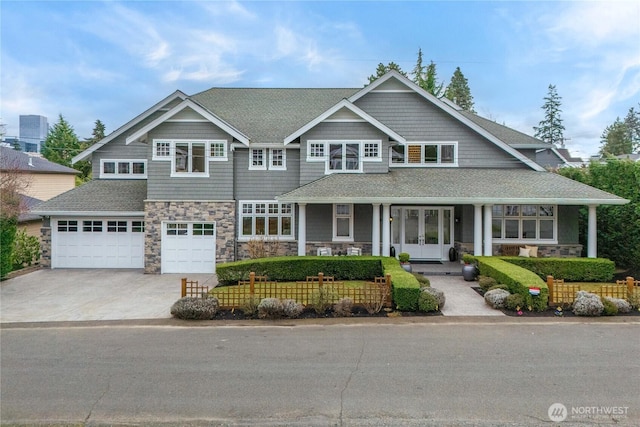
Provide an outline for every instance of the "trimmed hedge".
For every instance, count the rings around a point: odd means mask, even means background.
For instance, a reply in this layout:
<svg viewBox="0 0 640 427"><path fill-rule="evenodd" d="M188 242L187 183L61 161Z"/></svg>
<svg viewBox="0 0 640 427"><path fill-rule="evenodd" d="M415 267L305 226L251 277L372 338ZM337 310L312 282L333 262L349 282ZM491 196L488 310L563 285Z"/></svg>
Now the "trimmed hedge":
<svg viewBox="0 0 640 427"><path fill-rule="evenodd" d="M240 280L248 280L250 272L254 272L258 275L267 276L269 280L280 281L296 281L303 280L308 276L317 276L319 272L323 272L325 276L333 276L337 280L353 280L372 279L377 276L382 276L383 272L380 257L352 256L329 257L325 256L286 256L245 260L221 264L216 267L218 282L223 285L235 285Z"/></svg>
<svg viewBox="0 0 640 427"><path fill-rule="evenodd" d="M543 311L547 309L549 293L546 283L535 273L526 269L496 257L490 257L476 256L481 275L492 277L501 284L508 285L510 293L523 295L525 303L525 307L531 307L536 311ZM528 292L531 287L540 288L540 295L534 297Z"/></svg>
<svg viewBox="0 0 640 427"><path fill-rule="evenodd" d="M500 257L501 259L534 272L545 281L548 275L568 281L577 282L612 282L615 271L615 263L609 259L601 258L537 258L515 257Z"/></svg>
<svg viewBox="0 0 640 427"><path fill-rule="evenodd" d="M392 284L392 297L397 309L403 311L416 311L418 307L418 299L420 295L420 291L421 285L413 274L406 271L402 268L398 260L392 257L377 258L382 260L382 266L385 275L390 273Z"/></svg>

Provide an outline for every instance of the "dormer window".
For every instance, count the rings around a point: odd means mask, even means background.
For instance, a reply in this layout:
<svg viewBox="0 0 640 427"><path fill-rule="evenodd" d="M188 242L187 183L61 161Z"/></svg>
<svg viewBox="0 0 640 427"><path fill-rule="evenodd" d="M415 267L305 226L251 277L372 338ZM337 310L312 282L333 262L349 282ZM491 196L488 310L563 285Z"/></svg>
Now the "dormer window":
<svg viewBox="0 0 640 427"><path fill-rule="evenodd" d="M446 142L428 143L415 143L395 145L390 148L390 166L403 166L414 167L418 166L427 167L457 167L457 142Z"/></svg>

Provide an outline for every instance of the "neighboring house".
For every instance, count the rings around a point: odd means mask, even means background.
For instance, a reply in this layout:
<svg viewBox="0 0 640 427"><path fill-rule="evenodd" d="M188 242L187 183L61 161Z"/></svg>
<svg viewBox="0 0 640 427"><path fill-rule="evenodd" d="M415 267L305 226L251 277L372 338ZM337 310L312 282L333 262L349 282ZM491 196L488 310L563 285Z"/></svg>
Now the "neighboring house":
<svg viewBox="0 0 640 427"><path fill-rule="evenodd" d="M75 177L79 172L71 168L52 162L38 155L32 155L6 147L0 147L0 174L13 173L22 174L24 187L22 192L24 212L19 218L19 225L26 227L28 235L40 236L40 230L42 223L42 217L29 212L42 201L50 199L75 187Z"/></svg>
<svg viewBox="0 0 640 427"><path fill-rule="evenodd" d="M363 254L388 255L392 246L396 253L408 252L414 260L446 260L452 246L462 253L497 255L503 244L537 244L542 255L579 256L583 247L578 242L578 207L589 205L588 256L596 256L595 207L604 204L625 204L627 200L549 172L536 161L536 152L545 143L462 110L449 102L439 100L396 72L390 72L362 89L279 89L215 88L190 96L177 90L76 157L74 161L92 159L94 180L40 205L36 213L44 216L43 238L46 248L44 257L52 268L144 268L147 273L214 272L216 263L247 258L250 241L257 239L276 239L284 255L315 255L321 247L331 247L334 253L353 247L361 248Z"/></svg>
<svg viewBox="0 0 640 427"><path fill-rule="evenodd" d="M627 159L636 162L640 162L640 153L632 153L630 154L625 154L614 156L617 158L623 160Z"/></svg>

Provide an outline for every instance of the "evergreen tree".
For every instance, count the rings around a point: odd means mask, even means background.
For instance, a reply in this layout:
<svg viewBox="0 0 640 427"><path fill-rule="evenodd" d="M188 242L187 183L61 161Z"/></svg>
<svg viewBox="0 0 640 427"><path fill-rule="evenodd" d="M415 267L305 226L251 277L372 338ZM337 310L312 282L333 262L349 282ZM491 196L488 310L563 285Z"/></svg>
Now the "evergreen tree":
<svg viewBox="0 0 640 427"><path fill-rule="evenodd" d="M640 152L640 103L638 104L639 110L635 111L634 107L630 108L627 115L624 120L628 132L628 136L631 141L632 147L632 152Z"/></svg>
<svg viewBox="0 0 640 427"><path fill-rule="evenodd" d="M600 155L605 156L609 155L613 156L632 153L633 145L631 137L631 133L626 123L618 117L614 123L608 126L605 129L601 137L601 144Z"/></svg>
<svg viewBox="0 0 640 427"><path fill-rule="evenodd" d="M55 163L71 167L71 159L76 155L80 153L80 144L73 128L64 118L60 113L59 120L52 128L48 134L41 150L43 157Z"/></svg>
<svg viewBox="0 0 640 427"><path fill-rule="evenodd" d="M105 126L98 118L95 123L91 138L84 139L79 146L81 152L105 138ZM92 166L90 160L83 160L74 164L73 167L81 172L77 179L80 183L88 181L91 179Z"/></svg>
<svg viewBox="0 0 640 427"><path fill-rule="evenodd" d="M422 88L431 94L439 98L443 96L443 90L444 84L442 83L438 84L437 80L437 76L436 65L432 60L426 69L425 84Z"/></svg>
<svg viewBox="0 0 640 427"><path fill-rule="evenodd" d="M419 49L416 64L414 68L411 73L413 76L413 80L417 85L426 90L426 73L425 68L423 64L423 55L420 47Z"/></svg>
<svg viewBox="0 0 640 427"><path fill-rule="evenodd" d="M542 108L545 112L545 116L543 120L539 122L539 126L534 128L535 133L534 137L541 139L542 141L564 147L564 137L563 132L565 128L562 123L561 112L561 98L558 94L555 86L550 84L548 88L548 95L544 98L545 102Z"/></svg>
<svg viewBox="0 0 640 427"><path fill-rule="evenodd" d="M407 78L407 74L401 69L399 65L394 62L390 62L386 65L382 64L384 63L379 63L376 70L376 74L368 77L369 83L371 83L381 77L388 72L392 70L395 70Z"/></svg>
<svg viewBox="0 0 640 427"><path fill-rule="evenodd" d="M458 105L464 110L475 113L473 97L472 95L466 78L458 66L452 75L450 83L445 90L444 96Z"/></svg>

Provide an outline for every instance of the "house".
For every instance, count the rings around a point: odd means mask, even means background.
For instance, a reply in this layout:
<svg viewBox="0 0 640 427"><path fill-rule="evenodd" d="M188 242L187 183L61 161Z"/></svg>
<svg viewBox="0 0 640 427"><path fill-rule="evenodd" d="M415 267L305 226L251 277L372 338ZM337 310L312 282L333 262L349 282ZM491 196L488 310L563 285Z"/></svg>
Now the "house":
<svg viewBox="0 0 640 427"><path fill-rule="evenodd" d="M257 88L214 88L189 96L177 90L73 159L93 161L93 181L41 204L37 212L45 218L43 234L45 257L51 268L143 268L148 273L214 272L216 263L248 258L250 242L260 239L276 240L283 255L316 255L319 248L331 247L334 254L356 246L363 254L388 255L393 247L396 253L408 252L414 260L447 260L450 249L481 255L500 254L502 244L535 244L542 255L579 256L583 247L578 242L578 207L590 206L588 256L596 256L596 205L628 203L625 199L551 173L537 162L534 154L541 142L462 110L450 102L437 99L393 70L364 88L315 89Z"/></svg>
<svg viewBox="0 0 640 427"><path fill-rule="evenodd" d="M22 203L24 211L19 218L19 228L25 227L28 235L39 236L42 223L42 217L31 212L41 201L50 199L75 187L75 177L79 172L71 168L52 162L38 155L33 155L4 146L0 146L0 175L11 173L20 174L24 187L22 191Z"/></svg>

